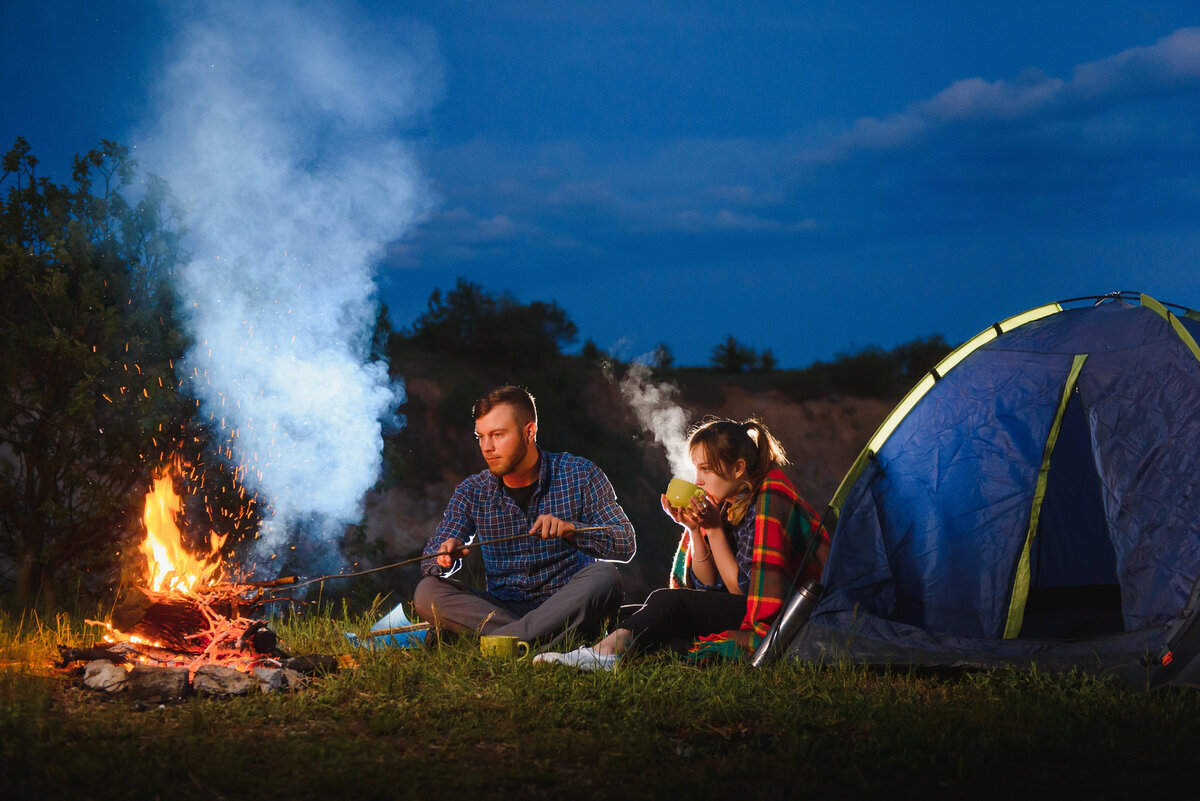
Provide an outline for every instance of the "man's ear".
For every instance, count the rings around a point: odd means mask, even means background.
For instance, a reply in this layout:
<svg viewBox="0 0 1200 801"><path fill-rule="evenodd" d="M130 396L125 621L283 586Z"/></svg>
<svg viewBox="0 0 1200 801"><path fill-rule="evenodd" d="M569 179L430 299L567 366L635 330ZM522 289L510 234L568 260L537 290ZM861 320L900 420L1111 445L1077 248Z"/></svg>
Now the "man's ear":
<svg viewBox="0 0 1200 801"><path fill-rule="evenodd" d="M525 436L528 443L532 444L536 442L537 424L532 422L526 424L525 431Z"/></svg>

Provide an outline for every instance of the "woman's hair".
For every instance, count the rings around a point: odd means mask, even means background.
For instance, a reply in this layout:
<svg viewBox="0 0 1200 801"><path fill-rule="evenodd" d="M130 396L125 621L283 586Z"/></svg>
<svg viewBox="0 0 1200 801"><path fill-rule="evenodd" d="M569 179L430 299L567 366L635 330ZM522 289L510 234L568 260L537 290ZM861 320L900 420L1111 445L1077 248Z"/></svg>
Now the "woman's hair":
<svg viewBox="0 0 1200 801"><path fill-rule="evenodd" d="M688 442L689 453L700 446L712 469L727 480L733 480L733 469L738 459L745 459L746 470L739 482L741 487L729 511L728 518L735 525L741 522L749 508L760 485L771 470L788 464L785 449L758 418L751 418L741 423L725 419L715 419L704 422L691 432Z"/></svg>

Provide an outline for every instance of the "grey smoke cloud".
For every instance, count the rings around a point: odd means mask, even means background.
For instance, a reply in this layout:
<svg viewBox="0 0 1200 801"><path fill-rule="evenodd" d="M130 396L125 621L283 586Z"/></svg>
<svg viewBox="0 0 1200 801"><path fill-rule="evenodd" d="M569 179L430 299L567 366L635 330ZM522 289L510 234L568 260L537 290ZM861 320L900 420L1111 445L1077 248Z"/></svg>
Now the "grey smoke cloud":
<svg viewBox="0 0 1200 801"><path fill-rule="evenodd" d="M357 29L332 6L273 2L244 4L211 3L181 24L159 86L157 116L138 156L153 171L164 176L186 207L191 261L179 272L177 285L193 344L183 368L213 428L228 439L240 476L272 513L256 547L260 564L294 544L323 561L311 569L337 566L336 543L347 524L358 521L364 495L380 475L384 425L395 423L404 388L389 377L386 364L369 359L378 305L373 270L387 243L401 236L430 205L403 133L428 108L441 86L420 36L399 30Z"/></svg>

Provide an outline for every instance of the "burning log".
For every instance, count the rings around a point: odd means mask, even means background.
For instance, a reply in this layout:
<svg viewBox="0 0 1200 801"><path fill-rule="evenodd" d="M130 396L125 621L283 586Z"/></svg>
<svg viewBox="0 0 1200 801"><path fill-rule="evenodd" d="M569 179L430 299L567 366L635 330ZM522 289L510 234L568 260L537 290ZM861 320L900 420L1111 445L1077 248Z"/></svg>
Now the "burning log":
<svg viewBox="0 0 1200 801"><path fill-rule="evenodd" d="M73 662L90 662L98 660L108 661L114 664L123 664L126 660L126 654L127 650L122 643L104 643L92 647L78 648L59 645L60 659L56 666L60 669L66 668Z"/></svg>
<svg viewBox="0 0 1200 801"><path fill-rule="evenodd" d="M244 617L263 603L261 591L235 584L220 584L197 588L187 592L172 590L161 591L138 587L131 588L114 609L109 627L110 631L128 638L130 642L120 644L136 653L138 661L147 661L161 665L183 665L193 670L205 664L235 665L246 670L271 657L288 657L279 645L278 639L265 622Z"/></svg>
<svg viewBox="0 0 1200 801"><path fill-rule="evenodd" d="M174 592L160 592L136 587L130 589L112 613L112 624L114 628L128 635L134 635L179 651L189 651L195 647L194 635L209 628L209 623L201 608L199 596L187 596ZM230 604L220 604L212 610L225 617L231 617Z"/></svg>

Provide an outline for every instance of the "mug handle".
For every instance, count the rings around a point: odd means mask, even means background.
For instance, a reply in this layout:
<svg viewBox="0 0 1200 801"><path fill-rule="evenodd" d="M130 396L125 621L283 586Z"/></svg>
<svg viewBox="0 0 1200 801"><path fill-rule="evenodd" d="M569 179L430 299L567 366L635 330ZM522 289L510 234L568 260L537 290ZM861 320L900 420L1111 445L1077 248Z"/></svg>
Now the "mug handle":
<svg viewBox="0 0 1200 801"><path fill-rule="evenodd" d="M526 658L529 654L530 648L529 643L524 641L517 641L516 646L519 653L518 660Z"/></svg>

